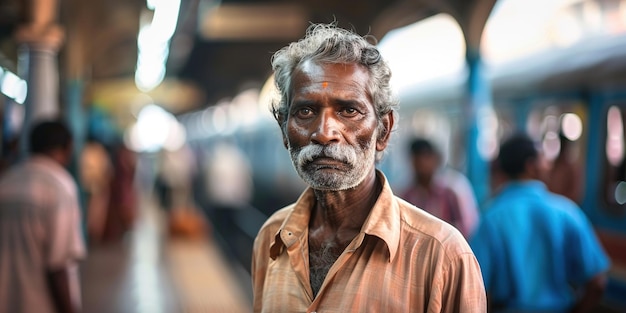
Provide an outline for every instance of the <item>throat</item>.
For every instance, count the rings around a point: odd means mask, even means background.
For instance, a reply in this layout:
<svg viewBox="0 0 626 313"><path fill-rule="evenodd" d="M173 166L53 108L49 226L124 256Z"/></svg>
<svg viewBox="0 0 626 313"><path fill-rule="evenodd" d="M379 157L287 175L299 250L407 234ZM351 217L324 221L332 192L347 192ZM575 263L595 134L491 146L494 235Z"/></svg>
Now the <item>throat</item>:
<svg viewBox="0 0 626 313"><path fill-rule="evenodd" d="M341 247L333 241L325 242L320 245L310 245L309 250L310 280L314 298L316 297L331 267L335 263L342 251Z"/></svg>

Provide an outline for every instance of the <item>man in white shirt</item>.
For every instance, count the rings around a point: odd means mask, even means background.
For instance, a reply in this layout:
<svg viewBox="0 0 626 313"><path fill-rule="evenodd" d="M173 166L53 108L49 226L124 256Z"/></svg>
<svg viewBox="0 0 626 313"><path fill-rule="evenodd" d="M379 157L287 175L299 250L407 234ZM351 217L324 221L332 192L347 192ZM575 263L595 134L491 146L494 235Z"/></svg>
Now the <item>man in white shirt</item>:
<svg viewBox="0 0 626 313"><path fill-rule="evenodd" d="M81 222L77 190L74 180L64 168L71 161L72 139L70 131L61 121L45 121L36 125L30 134L30 158L6 171L0 180L0 313L17 313L26 312L49 313L60 312L67 313L80 312L81 308L79 279L78 274L78 261L85 256L85 248L81 231Z"/></svg>

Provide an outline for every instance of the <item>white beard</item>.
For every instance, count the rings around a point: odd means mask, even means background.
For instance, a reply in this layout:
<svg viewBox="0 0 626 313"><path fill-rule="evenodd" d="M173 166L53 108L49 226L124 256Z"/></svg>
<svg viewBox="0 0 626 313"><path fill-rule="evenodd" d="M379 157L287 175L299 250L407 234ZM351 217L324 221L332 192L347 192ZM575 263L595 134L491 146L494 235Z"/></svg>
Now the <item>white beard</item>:
<svg viewBox="0 0 626 313"><path fill-rule="evenodd" d="M351 189L362 183L375 163L376 153L376 134L374 134L371 140L366 147L335 144L324 146L316 144L310 144L295 150L289 143L289 150L294 167L301 178L310 186L314 189L321 190L332 190L337 191ZM320 157L326 157L343 162L348 169L344 171L326 171L318 169L310 162Z"/></svg>

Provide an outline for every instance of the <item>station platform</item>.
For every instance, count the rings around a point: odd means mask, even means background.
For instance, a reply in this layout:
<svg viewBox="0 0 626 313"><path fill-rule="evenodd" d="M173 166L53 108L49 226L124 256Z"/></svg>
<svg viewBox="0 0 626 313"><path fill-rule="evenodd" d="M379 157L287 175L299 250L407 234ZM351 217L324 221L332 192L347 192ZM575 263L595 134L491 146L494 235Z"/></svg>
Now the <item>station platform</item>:
<svg viewBox="0 0 626 313"><path fill-rule="evenodd" d="M174 238L167 233L167 223L164 211L159 209L149 197L142 197L135 227L120 243L95 246L89 248L88 256L81 266L82 295L84 312L101 313L171 313L219 312L240 313L252 312L250 278L248 273L242 268L237 268L237 262L231 262L211 237L210 233L200 238Z"/></svg>

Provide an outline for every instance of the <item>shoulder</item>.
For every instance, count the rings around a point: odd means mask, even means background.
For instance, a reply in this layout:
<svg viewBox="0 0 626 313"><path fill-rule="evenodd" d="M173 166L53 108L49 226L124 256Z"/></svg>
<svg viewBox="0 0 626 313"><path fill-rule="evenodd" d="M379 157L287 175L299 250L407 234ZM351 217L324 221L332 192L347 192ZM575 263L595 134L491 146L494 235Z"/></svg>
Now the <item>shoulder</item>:
<svg viewBox="0 0 626 313"><path fill-rule="evenodd" d="M422 241L422 244L427 244L433 249L439 250L449 256L461 255L467 253L471 254L472 252L464 237L455 227L423 210L399 198L396 198L400 206L402 231L406 238L415 238L412 240Z"/></svg>
<svg viewBox="0 0 626 313"><path fill-rule="evenodd" d="M575 202L568 198L562 195L551 192L546 190L545 195L545 205L549 207L555 217L558 217L563 220L573 223L578 224L587 222L587 217L583 211Z"/></svg>
<svg viewBox="0 0 626 313"><path fill-rule="evenodd" d="M442 184L441 189L442 194L446 200L451 201L457 202L458 200L458 194L454 189L449 186L445 185L443 185Z"/></svg>
<svg viewBox="0 0 626 313"><path fill-rule="evenodd" d="M558 194L550 193L551 197L552 207L558 212L562 222L568 225L570 229L576 232L589 233L589 234L593 233L593 228L590 221L584 211L574 202L570 199L564 196Z"/></svg>
<svg viewBox="0 0 626 313"><path fill-rule="evenodd" d="M257 245L268 246L273 241L274 237L284 222L291 213L295 207L295 203L282 208L273 213L265 222L260 229L255 239L255 248Z"/></svg>
<svg viewBox="0 0 626 313"><path fill-rule="evenodd" d="M442 297L451 301L461 298L461 302L472 302L458 305L472 307L483 307L485 299L484 285L478 261L466 240L456 228L432 215L399 199L401 211L401 238L402 254L410 260L415 272L422 270L423 275L432 275L432 285L438 290L442 292Z"/></svg>
<svg viewBox="0 0 626 313"><path fill-rule="evenodd" d="M569 213L579 212L580 210L579 206L573 201L565 196L551 192L546 190L546 199L550 202L551 206Z"/></svg>
<svg viewBox="0 0 626 313"><path fill-rule="evenodd" d="M0 180L0 185L3 185L2 189L10 189L14 190L19 189L23 191L27 190L34 194L58 195L60 182L45 168L28 160L11 168L5 173Z"/></svg>
<svg viewBox="0 0 626 313"><path fill-rule="evenodd" d="M59 192L61 192L75 196L77 195L77 188L74 179L64 167L44 157L33 157L26 166L30 168L31 171L42 177L46 177L46 182L54 186L50 186Z"/></svg>
<svg viewBox="0 0 626 313"><path fill-rule="evenodd" d="M285 220L291 213L295 207L295 203L294 203L282 208L275 212L267 219L259 230L259 234L267 232L275 233L278 230Z"/></svg>

